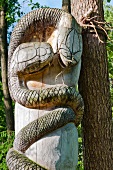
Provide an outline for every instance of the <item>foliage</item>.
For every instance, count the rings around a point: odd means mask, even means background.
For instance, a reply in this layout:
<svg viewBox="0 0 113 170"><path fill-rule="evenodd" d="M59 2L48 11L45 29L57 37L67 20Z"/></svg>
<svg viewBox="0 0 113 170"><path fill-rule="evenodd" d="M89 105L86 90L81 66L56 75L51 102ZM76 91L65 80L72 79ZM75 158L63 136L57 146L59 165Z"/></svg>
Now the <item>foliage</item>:
<svg viewBox="0 0 113 170"><path fill-rule="evenodd" d="M15 22L17 22L19 19L24 13L25 12L21 11L21 6L19 2L17 1L19 0L7 0L7 5L8 3L7 8L6 15L7 25L8 35L7 33L8 37L8 41L10 38L11 32L10 30L9 32L9 27L11 31L13 28L14 28Z"/></svg>
<svg viewBox="0 0 113 170"><path fill-rule="evenodd" d="M8 151L12 146L14 138L14 132L11 132L11 134L8 134L7 131L2 131L4 132L0 132L0 169L3 170L8 170L6 163L6 155Z"/></svg>
<svg viewBox="0 0 113 170"><path fill-rule="evenodd" d="M75 170L84 170L83 161L83 151L82 138L82 129L80 124L78 128L77 127L78 133L78 140L79 148L78 152L79 150L78 157L78 162L77 169Z"/></svg>
<svg viewBox="0 0 113 170"><path fill-rule="evenodd" d="M19 18L24 14L22 10L21 12L21 6L19 2L17 1L19 0L1 0L0 3L0 8L5 7L6 12L5 10L7 23L7 28L12 27L12 26L16 21L17 23L18 18Z"/></svg>
<svg viewBox="0 0 113 170"><path fill-rule="evenodd" d="M107 23L109 23L107 28L105 29L107 29L110 40L107 42L107 46L108 60L109 74L110 78L113 78L113 6L109 5L106 5L105 8L105 19Z"/></svg>
<svg viewBox="0 0 113 170"><path fill-rule="evenodd" d="M46 6L41 6L38 2L34 3L33 0L29 0L28 6L32 7L31 8L31 10L33 10L39 8L49 8L45 5Z"/></svg>
<svg viewBox="0 0 113 170"><path fill-rule="evenodd" d="M10 25L11 27L13 23L17 22L17 19L21 17L23 15L23 11L21 11L21 6L18 1L19 0L7 0L8 5L7 6L6 17L8 24L7 28L8 27L9 29Z"/></svg>
<svg viewBox="0 0 113 170"><path fill-rule="evenodd" d="M112 110L113 112L113 6L109 5L104 5L105 17L106 22L109 23L106 25L108 25L106 29L108 33L108 35L110 39L110 40L107 41L107 47L108 63L109 74L110 82L110 88L111 96Z"/></svg>

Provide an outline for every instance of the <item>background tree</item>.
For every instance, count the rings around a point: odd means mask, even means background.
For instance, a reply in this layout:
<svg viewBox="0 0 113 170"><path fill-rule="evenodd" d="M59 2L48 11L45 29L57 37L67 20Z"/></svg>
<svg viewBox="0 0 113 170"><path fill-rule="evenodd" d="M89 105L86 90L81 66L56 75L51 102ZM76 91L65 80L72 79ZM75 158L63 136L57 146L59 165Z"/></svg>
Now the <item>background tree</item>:
<svg viewBox="0 0 113 170"><path fill-rule="evenodd" d="M107 63L107 59L106 44L101 42L99 38L104 42L106 42L106 37L104 31L96 26L95 31L95 25L94 20L97 20L97 25L104 20L103 5L103 1L93 0L71 0L71 10L73 15L77 20L81 24L90 25L94 25L89 27L86 26L83 30L83 47L82 66L80 79L79 84L79 88L80 92L83 97L85 105L85 110L83 120L83 137L84 159L84 169L87 170L110 170L112 167L112 138L111 140L112 132L111 128L112 124L112 117L110 101L109 79L108 74ZM89 14L89 20L85 17ZM98 31L98 35L96 31L96 30Z"/></svg>
<svg viewBox="0 0 113 170"><path fill-rule="evenodd" d="M1 45L0 43L1 49L1 69L2 83L4 99L4 103L5 109L7 129L9 131L14 131L14 120L12 104L12 100L11 100L8 88L7 73L7 61L8 57L7 42L7 22L6 18L7 6L7 2L4 0L2 0L1 4L0 5L0 17L1 25L0 23L1 28L0 26L1 38Z"/></svg>

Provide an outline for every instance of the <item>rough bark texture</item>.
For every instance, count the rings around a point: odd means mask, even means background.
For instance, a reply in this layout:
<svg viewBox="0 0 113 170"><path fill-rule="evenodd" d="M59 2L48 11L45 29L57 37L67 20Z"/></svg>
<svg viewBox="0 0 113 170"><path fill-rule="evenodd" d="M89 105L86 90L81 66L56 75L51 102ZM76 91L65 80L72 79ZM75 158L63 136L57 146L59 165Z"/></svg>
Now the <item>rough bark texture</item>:
<svg viewBox="0 0 113 170"><path fill-rule="evenodd" d="M2 75L1 73L2 77L2 83L4 98L4 103L6 116L7 130L10 131L14 131L14 119L12 105L11 99L9 93L7 79L7 60L8 56L7 51L7 27L5 17L5 4L4 7L3 6L1 10L0 8L0 20L1 40L0 46L1 48L0 52L1 56L1 69Z"/></svg>
<svg viewBox="0 0 113 170"><path fill-rule="evenodd" d="M85 109L83 121L83 134L84 162L85 170L111 170L113 165L112 158L112 141L111 136L112 136L111 132L112 132L111 128L112 124L112 118L110 102L109 83L107 65L107 59L105 43L101 44L95 34L88 33L87 29L83 34L83 46L82 67L81 74L79 84L79 88L80 92L83 97L85 106ZM98 15L101 16L99 20L103 21L103 1L95 0L72 0L71 3L71 8L72 14L80 23L80 19L91 7L93 10L92 16ZM105 38L104 35L99 35L105 42Z"/></svg>

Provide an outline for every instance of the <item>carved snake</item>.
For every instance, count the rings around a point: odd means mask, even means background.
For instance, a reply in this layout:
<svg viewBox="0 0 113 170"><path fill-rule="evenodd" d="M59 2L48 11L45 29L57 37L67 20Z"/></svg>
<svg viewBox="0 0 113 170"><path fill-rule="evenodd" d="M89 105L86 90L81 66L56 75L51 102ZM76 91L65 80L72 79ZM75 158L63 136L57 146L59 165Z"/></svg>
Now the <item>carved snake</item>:
<svg viewBox="0 0 113 170"><path fill-rule="evenodd" d="M46 87L35 90L30 90L21 83L19 79L19 75L32 74L36 72L40 72L48 66L51 65L53 59L56 54L58 55L60 64L65 68L70 67L77 65L80 60L81 54L82 53L80 29L75 20L71 15L59 9L54 9L46 8L44 9L39 9L31 12L24 16L19 22L15 28L11 36L11 41L9 47L8 74L9 78L9 87L11 96L13 100L26 107L35 109L44 108L49 105L49 108L52 108L49 113L45 115L30 123L21 130L20 131L15 138L13 148L8 151L6 159L9 170L30 169L39 170L43 170L47 168L41 166L27 158L24 153L32 144L41 138L45 135L63 126L70 122L74 122L76 127L78 126L82 118L84 107L82 98L80 94L76 91L74 86L68 86L64 84L62 85L50 87ZM48 27L52 27L57 33L54 43L49 43L46 39L47 37L44 30ZM37 36L37 32L41 30L38 28L41 27L43 33L41 39L38 35L39 42L35 42L33 38ZM77 46L79 47L74 47L76 39L78 39L79 44ZM24 55L24 51L28 51L28 55ZM29 56L29 50L32 51ZM23 54L23 58L19 55Z"/></svg>

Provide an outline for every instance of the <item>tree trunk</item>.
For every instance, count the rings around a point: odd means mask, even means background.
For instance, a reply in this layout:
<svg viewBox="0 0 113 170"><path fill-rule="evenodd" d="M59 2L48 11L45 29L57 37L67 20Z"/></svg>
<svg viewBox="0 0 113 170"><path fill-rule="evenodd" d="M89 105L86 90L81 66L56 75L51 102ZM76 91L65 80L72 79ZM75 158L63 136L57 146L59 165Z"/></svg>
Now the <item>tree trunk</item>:
<svg viewBox="0 0 113 170"><path fill-rule="evenodd" d="M112 168L112 138L111 140L112 132L111 128L112 126L112 116L110 102L110 97L109 82L107 64L107 60L106 45L105 43L101 43L95 33L90 33L89 28L84 32L83 30L83 46L82 65L81 74L79 84L79 88L80 92L83 97L85 106L85 110L83 120L83 138L84 162L85 170L111 170ZM104 17L103 12L103 1L93 0L71 0L71 8L72 14L79 23L81 18L92 8L93 10L91 17L99 15L102 22ZM100 38L105 41L105 34L99 34Z"/></svg>
<svg viewBox="0 0 113 170"><path fill-rule="evenodd" d="M4 102L5 110L6 118L7 130L10 131L14 131L14 119L12 105L12 101L9 94L7 79L7 60L8 56L7 51L7 26L5 18L5 9L6 11L5 5L1 8L0 13L0 25L1 29L0 27L1 33L1 45L0 43L1 49L0 51L1 55L1 69L2 75L1 73L2 77L2 83L4 98Z"/></svg>

